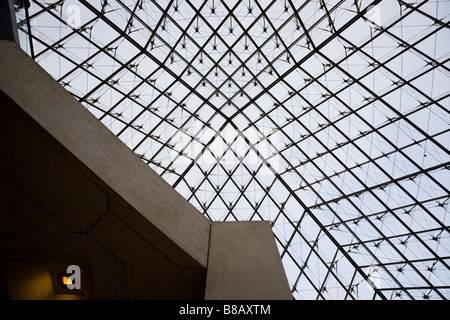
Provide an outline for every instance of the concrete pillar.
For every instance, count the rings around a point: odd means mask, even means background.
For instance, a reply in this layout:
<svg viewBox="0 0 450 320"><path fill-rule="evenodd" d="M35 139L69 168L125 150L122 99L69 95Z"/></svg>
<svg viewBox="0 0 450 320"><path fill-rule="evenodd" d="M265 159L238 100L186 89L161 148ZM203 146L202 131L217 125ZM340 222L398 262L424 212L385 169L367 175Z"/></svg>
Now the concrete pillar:
<svg viewBox="0 0 450 320"><path fill-rule="evenodd" d="M292 296L271 228L269 221L254 221L250 222L213 222L211 228L205 298L207 300L291 300Z"/></svg>
<svg viewBox="0 0 450 320"><path fill-rule="evenodd" d="M19 38L18 34L17 25L13 0L2 0L0 3L0 39L12 41L19 45Z"/></svg>

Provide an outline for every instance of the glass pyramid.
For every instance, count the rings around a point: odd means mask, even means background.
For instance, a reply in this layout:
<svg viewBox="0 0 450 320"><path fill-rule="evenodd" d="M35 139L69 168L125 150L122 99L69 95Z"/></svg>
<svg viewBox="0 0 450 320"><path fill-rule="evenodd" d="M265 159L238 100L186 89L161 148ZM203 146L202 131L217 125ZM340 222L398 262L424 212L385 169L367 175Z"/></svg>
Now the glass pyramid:
<svg viewBox="0 0 450 320"><path fill-rule="evenodd" d="M151 1L102 0L90 1L33 1L19 24L20 33L31 35L31 56L66 89L146 163L212 221L267 220L271 223L294 299L450 299L450 215L449 210L450 168L450 1L362 1L358 0L198 1L193 0Z"/></svg>

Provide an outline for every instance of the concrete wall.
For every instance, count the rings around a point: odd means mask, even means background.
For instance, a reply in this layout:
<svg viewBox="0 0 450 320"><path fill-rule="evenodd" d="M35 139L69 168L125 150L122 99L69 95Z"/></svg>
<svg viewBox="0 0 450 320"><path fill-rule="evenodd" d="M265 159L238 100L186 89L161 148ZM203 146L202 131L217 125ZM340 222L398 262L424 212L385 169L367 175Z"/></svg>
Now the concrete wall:
<svg viewBox="0 0 450 320"><path fill-rule="evenodd" d="M34 270L43 270L45 264L60 265L82 263L89 265L95 291L95 298L104 299L202 299L204 295L210 224L208 220L152 170L19 48L11 41L0 41L0 175L2 183L0 209L0 262L6 279L23 279ZM19 297L18 292L10 292L10 297Z"/></svg>
<svg viewBox="0 0 450 320"><path fill-rule="evenodd" d="M210 248L207 276L205 298L209 300L286 300L291 300L292 296L276 245L269 221L251 222L214 222L211 227Z"/></svg>
<svg viewBox="0 0 450 320"><path fill-rule="evenodd" d="M164 180L146 166L138 157L56 82L37 64L12 42L1 40L0 49L0 90L19 106L15 112L19 116L63 157L96 185L100 187L111 200L110 205L125 221L150 240L154 238L159 241L159 237L167 238L168 251L175 251L174 257L186 251L185 261L176 262L183 268L194 266L206 267L209 232L209 221L180 195L174 191ZM155 234L147 232L149 222L154 226Z"/></svg>
<svg viewBox="0 0 450 320"><path fill-rule="evenodd" d="M205 299L292 299L269 222L232 222L210 224L208 220L145 164L125 145L11 41L0 40L0 274L3 280L7 298L15 299ZM54 284L55 274L73 264L80 265L82 290L69 292Z"/></svg>

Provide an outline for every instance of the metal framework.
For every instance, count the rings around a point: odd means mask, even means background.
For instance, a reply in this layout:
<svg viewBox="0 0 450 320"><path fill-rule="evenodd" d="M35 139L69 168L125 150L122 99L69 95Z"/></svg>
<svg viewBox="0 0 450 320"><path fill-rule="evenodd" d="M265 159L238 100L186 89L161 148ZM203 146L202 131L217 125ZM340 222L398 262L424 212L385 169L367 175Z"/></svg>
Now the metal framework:
<svg viewBox="0 0 450 320"><path fill-rule="evenodd" d="M450 297L450 245L449 214L450 148L449 82L450 78L449 27L450 1L362 1L358 0L200 1L187 0L155 1L148 0L44 1L33 0L25 17L18 22L19 30L31 37L32 57L145 162L211 220L270 220L294 299L446 299Z"/></svg>

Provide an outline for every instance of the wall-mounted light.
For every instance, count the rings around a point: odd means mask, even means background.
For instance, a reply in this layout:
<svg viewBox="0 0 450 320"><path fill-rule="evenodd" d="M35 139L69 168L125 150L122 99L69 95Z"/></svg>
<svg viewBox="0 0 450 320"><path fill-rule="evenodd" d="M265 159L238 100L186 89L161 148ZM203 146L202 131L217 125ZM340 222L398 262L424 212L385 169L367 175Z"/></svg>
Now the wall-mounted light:
<svg viewBox="0 0 450 320"><path fill-rule="evenodd" d="M67 286L68 285L72 285L73 283L71 278L66 276L64 276L62 277L63 285Z"/></svg>
<svg viewBox="0 0 450 320"><path fill-rule="evenodd" d="M76 265L68 265L70 266L52 267L50 269L54 291L55 293L76 294L82 294L82 275L80 267Z"/></svg>

